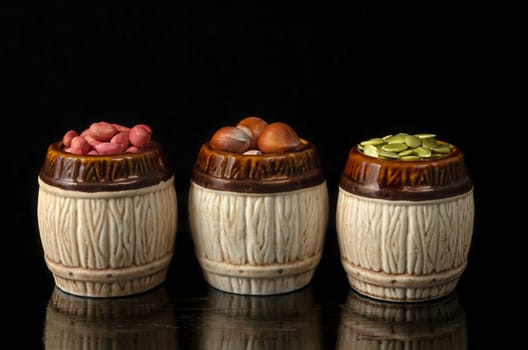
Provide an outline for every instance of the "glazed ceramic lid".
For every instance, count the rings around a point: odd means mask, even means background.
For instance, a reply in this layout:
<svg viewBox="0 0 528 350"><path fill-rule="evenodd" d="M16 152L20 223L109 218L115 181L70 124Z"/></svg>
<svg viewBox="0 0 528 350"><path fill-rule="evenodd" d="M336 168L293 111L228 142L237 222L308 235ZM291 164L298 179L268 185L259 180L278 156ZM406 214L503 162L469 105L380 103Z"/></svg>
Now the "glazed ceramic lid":
<svg viewBox="0 0 528 350"><path fill-rule="evenodd" d="M115 191L134 189L157 184L168 179L173 175L167 164L159 144L153 141L149 146L143 148L139 153L121 153L109 155L76 155L63 150L62 140L51 144L48 148L44 163L39 173L39 178L47 184L64 189L84 192Z"/></svg>
<svg viewBox="0 0 528 350"><path fill-rule="evenodd" d="M321 167L316 147L311 143L301 139L305 147L300 150L291 152L250 155L245 155L226 152L212 148L209 141L202 145L194 165L192 175L192 181L200 186L211 189L247 193L267 193L291 191L321 184L325 179Z"/></svg>
<svg viewBox="0 0 528 350"><path fill-rule="evenodd" d="M473 187L464 160L463 152L457 146L451 146L451 152L444 157L424 160L406 161L371 157L360 151L357 146L353 146L349 152L345 167L340 179L340 187L348 192L366 197L393 200L423 200L436 199L459 195L470 191Z"/></svg>

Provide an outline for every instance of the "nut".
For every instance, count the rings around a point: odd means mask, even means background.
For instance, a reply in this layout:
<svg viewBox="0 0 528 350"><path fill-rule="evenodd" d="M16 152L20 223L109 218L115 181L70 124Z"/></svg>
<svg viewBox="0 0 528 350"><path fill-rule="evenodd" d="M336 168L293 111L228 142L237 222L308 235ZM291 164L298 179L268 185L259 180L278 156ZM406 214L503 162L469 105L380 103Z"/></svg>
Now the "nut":
<svg viewBox="0 0 528 350"><path fill-rule="evenodd" d="M212 147L221 151L237 153L242 153L246 151L249 147L251 142L251 138L249 134L240 128L233 126L225 126L218 129L213 135L210 142Z"/></svg>
<svg viewBox="0 0 528 350"><path fill-rule="evenodd" d="M273 122L267 126L262 130L258 139L258 146L262 153L276 153L300 150L303 146L303 145L295 130L289 125L283 122Z"/></svg>
<svg viewBox="0 0 528 350"><path fill-rule="evenodd" d="M265 120L259 117L255 116L248 116L238 122L237 127L246 127L251 133L251 142L249 148L252 149L258 149L258 138L264 128L269 125Z"/></svg>

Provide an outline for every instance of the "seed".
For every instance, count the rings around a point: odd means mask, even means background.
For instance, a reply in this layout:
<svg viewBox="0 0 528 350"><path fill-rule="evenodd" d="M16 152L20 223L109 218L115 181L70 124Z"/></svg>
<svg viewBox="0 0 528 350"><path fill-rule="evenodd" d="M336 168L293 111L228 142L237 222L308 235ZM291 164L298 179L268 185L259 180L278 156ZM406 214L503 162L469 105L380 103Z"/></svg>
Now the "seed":
<svg viewBox="0 0 528 350"><path fill-rule="evenodd" d="M400 159L404 161L414 161L421 160L421 158L419 156L415 155L408 155L406 156L401 156Z"/></svg>
<svg viewBox="0 0 528 350"><path fill-rule="evenodd" d="M450 152L450 148L449 145L445 144L441 144L431 148L431 151L438 153L444 153L446 154Z"/></svg>
<svg viewBox="0 0 528 350"><path fill-rule="evenodd" d="M378 157L378 150L375 145L368 144L364 146L363 152L367 155L373 157Z"/></svg>
<svg viewBox="0 0 528 350"><path fill-rule="evenodd" d="M404 150L398 153L399 156L402 157L412 155L415 153L414 150L415 149L407 149L405 150Z"/></svg>
<svg viewBox="0 0 528 350"><path fill-rule="evenodd" d="M414 148L419 147L422 143L422 141L417 136L411 135L406 135L404 138L404 140L405 144L412 148Z"/></svg>
<svg viewBox="0 0 528 350"><path fill-rule="evenodd" d="M387 151L383 149L378 149L377 151L379 156L381 157L394 159L398 159L399 157L399 155L395 152Z"/></svg>
<svg viewBox="0 0 528 350"><path fill-rule="evenodd" d="M389 134L381 138L377 137L360 142L356 147L365 155L377 158L398 160L407 161L415 161L440 158L444 157L450 153L452 149L452 145L444 142L440 142L436 140L436 134L430 133L409 134L400 132L395 134Z"/></svg>
<svg viewBox="0 0 528 350"><path fill-rule="evenodd" d="M405 136L400 134L399 134L392 136L386 139L385 142L389 143L387 144L398 143L404 143L405 141Z"/></svg>
<svg viewBox="0 0 528 350"><path fill-rule="evenodd" d="M437 141L433 138L426 138L422 139L422 146L429 149L435 147L437 145Z"/></svg>
<svg viewBox="0 0 528 350"><path fill-rule="evenodd" d="M431 150L425 147L420 146L420 147L415 148L415 151L418 156L424 158L430 158L432 154Z"/></svg>
<svg viewBox="0 0 528 350"><path fill-rule="evenodd" d="M379 138L372 138L372 139L364 141L360 143L362 146L371 145L380 145L385 143L385 141L383 139Z"/></svg>
<svg viewBox="0 0 528 350"><path fill-rule="evenodd" d="M409 147L404 143L387 143L389 144L382 145L381 148L383 150L389 152L400 152L405 150Z"/></svg>
<svg viewBox="0 0 528 350"><path fill-rule="evenodd" d="M415 134L413 135L421 139L430 138L435 138L436 136L436 134L428 133L417 133L419 134Z"/></svg>

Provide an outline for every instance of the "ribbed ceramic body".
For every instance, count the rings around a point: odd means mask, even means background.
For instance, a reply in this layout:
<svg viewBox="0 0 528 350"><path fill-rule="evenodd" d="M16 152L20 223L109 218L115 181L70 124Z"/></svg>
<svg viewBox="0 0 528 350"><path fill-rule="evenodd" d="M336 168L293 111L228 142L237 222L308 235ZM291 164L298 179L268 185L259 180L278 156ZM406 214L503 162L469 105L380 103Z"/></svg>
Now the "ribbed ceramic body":
<svg viewBox="0 0 528 350"><path fill-rule="evenodd" d="M197 258L202 268L206 280L214 287L221 290L239 294L262 295L285 293L302 288L311 281L322 254L328 219L328 193L326 183L315 147L305 141L306 146L303 150L281 154L255 155L232 154L212 149L208 143L202 145L193 170L189 194L189 219Z"/></svg>
<svg viewBox="0 0 528 350"><path fill-rule="evenodd" d="M351 291L342 309L339 323L336 349L374 350L393 349L437 350L468 349L468 339L465 313L456 293L436 300L422 303L400 303L386 302L364 297Z"/></svg>
<svg viewBox="0 0 528 350"><path fill-rule="evenodd" d="M354 146L350 151L340 182L336 212L336 224L342 264L347 274L351 287L363 294L383 300L408 302L431 300L451 293L455 288L466 266L473 232L474 214L473 185L468 175L462 152L455 146L449 155L442 158L420 161L406 161L379 159L364 155Z"/></svg>
<svg viewBox="0 0 528 350"><path fill-rule="evenodd" d="M123 296L144 292L164 282L172 258L177 226L177 201L173 175L167 167L159 146L155 144L139 153L121 154L106 156L78 156L62 151L60 143L54 143L49 148L38 178L39 187L37 213L40 236L47 265L53 276L57 287L69 293L82 296L101 297Z"/></svg>

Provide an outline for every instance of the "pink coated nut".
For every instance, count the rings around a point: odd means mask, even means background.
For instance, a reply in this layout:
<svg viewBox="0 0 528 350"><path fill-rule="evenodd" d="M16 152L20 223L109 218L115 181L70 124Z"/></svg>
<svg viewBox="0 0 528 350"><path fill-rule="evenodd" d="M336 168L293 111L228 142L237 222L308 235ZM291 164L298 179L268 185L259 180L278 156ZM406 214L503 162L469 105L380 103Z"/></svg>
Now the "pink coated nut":
<svg viewBox="0 0 528 350"><path fill-rule="evenodd" d="M129 132L127 131L121 131L114 135L110 141L110 142L115 143L117 143L123 146L123 149L127 148L129 145Z"/></svg>
<svg viewBox="0 0 528 350"><path fill-rule="evenodd" d="M110 140L118 131L115 126L107 122L102 121L104 122L96 122L91 124L89 128L90 132L90 136L91 136L100 141L110 141Z"/></svg>
<svg viewBox="0 0 528 350"><path fill-rule="evenodd" d="M108 155L115 154L123 152L124 148L122 144L110 142L103 142L95 146L95 150L96 150L98 154L104 155Z"/></svg>
<svg viewBox="0 0 528 350"><path fill-rule="evenodd" d="M129 127L116 123L112 123L112 125L116 128L118 132L122 132L124 131L128 132L130 129Z"/></svg>
<svg viewBox="0 0 528 350"><path fill-rule="evenodd" d="M95 148L96 145L101 143L103 141L100 141L89 135L85 135L87 136L84 136L85 140L87 141L91 148Z"/></svg>
<svg viewBox="0 0 528 350"><path fill-rule="evenodd" d="M150 125L144 124L136 124L135 127L140 127L145 129L148 133L152 135L152 129Z"/></svg>
<svg viewBox="0 0 528 350"><path fill-rule="evenodd" d="M145 147L147 145L151 142L151 135L147 130L147 129L141 126L136 125L130 129L129 138L130 144L139 148Z"/></svg>
<svg viewBox="0 0 528 350"><path fill-rule="evenodd" d="M132 153L136 153L140 151L141 150L137 147L135 146L132 146L128 147L125 151L125 152Z"/></svg>
<svg viewBox="0 0 528 350"><path fill-rule="evenodd" d="M89 128L85 129L79 134L73 129L67 131L63 136L63 145L64 151L79 155L89 154L90 155L107 155L127 152L131 152L135 153L140 152L142 148L150 144L152 140L152 128L147 124L135 124L132 128L116 123L112 123L102 121L92 123Z"/></svg>
<svg viewBox="0 0 528 350"><path fill-rule="evenodd" d="M71 141L75 136L79 136L77 132L74 130L70 130L66 132L63 137L63 142L64 146L69 148L71 145Z"/></svg>
<svg viewBox="0 0 528 350"><path fill-rule="evenodd" d="M71 143L71 153L78 155L82 155L88 153L89 149L89 145L87 141L81 136L76 136L72 138Z"/></svg>

